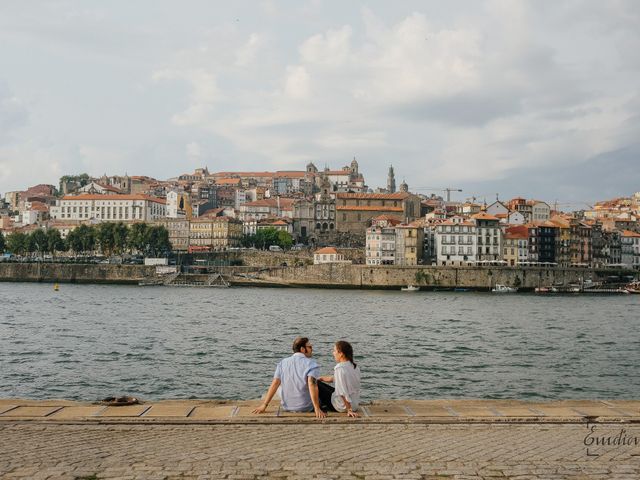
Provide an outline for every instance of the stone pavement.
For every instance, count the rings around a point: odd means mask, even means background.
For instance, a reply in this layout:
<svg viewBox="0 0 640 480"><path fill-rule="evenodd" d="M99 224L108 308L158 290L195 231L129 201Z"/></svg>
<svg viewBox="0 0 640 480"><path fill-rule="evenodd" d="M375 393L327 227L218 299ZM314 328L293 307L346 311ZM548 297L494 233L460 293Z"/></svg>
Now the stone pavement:
<svg viewBox="0 0 640 480"><path fill-rule="evenodd" d="M269 416L255 416L245 413L257 402L162 402L144 406L144 413L125 406L122 414L102 409L103 416L87 416L88 409L98 406L68 402L38 402L0 400L0 417L0 478L59 479L128 478L153 479L180 478L277 479L449 479L640 479L640 402L553 402L548 404L498 401L430 401L374 402L366 407L370 416L355 420L336 415L319 422L308 415L277 414L275 407ZM166 417L144 417L161 405ZM450 416L432 416L437 407L443 408ZM211 417L220 414L219 407L227 407L227 417Z"/></svg>

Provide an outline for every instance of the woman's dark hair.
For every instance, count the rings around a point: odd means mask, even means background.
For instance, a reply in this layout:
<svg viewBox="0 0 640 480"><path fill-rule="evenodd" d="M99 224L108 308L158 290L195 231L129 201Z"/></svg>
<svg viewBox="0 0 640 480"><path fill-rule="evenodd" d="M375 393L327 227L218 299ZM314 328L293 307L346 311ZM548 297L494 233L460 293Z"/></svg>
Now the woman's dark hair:
<svg viewBox="0 0 640 480"><path fill-rule="evenodd" d="M353 358L353 348L349 342L342 340L338 340L335 344L337 351L343 354L352 364L355 369L357 366Z"/></svg>

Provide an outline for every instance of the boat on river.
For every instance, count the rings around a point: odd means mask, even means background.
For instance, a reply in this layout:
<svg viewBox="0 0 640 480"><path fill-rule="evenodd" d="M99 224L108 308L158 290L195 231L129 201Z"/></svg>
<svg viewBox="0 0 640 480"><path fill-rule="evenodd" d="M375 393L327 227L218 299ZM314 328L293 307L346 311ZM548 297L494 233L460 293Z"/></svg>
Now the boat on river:
<svg viewBox="0 0 640 480"><path fill-rule="evenodd" d="M519 290L518 289L513 287L509 287L501 284L496 284L492 290L493 293L515 293Z"/></svg>
<svg viewBox="0 0 640 480"><path fill-rule="evenodd" d="M626 289L628 293L636 294L640 294L640 281L634 281L625 286L625 291Z"/></svg>
<svg viewBox="0 0 640 480"><path fill-rule="evenodd" d="M403 287L402 286L401 291L408 292L416 292L420 290L420 287L417 287L413 285L408 285L407 287Z"/></svg>

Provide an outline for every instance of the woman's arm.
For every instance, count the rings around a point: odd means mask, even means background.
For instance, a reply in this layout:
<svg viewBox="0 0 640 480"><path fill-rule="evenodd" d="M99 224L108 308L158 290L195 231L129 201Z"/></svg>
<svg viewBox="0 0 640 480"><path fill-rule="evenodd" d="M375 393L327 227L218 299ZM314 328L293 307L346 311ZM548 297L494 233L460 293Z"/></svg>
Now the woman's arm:
<svg viewBox="0 0 640 480"><path fill-rule="evenodd" d="M334 379L334 377L329 375L325 376L322 376L318 377L318 380L321 381L328 383L333 383Z"/></svg>
<svg viewBox="0 0 640 480"><path fill-rule="evenodd" d="M358 413L352 410L352 408L351 404L346 398L343 394L341 396L345 405L347 409L347 416L356 418L360 416Z"/></svg>

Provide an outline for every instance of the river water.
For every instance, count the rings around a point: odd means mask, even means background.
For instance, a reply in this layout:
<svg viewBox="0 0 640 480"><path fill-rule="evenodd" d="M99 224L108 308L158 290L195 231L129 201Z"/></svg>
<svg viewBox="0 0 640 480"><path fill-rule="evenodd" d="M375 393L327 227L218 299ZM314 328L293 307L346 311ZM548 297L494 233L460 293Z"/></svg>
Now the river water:
<svg viewBox="0 0 640 480"><path fill-rule="evenodd" d="M127 393L147 399L188 398L243 399L257 398L265 392L277 361L290 353L292 340L298 335L309 336L323 373L329 374L333 366L332 342L340 338L351 341L363 375L363 399L386 398L506 398L537 399L638 398L640 391L640 296L538 296L531 294L499 295L487 293L361 291L349 290L233 288L225 289L83 285L62 284L56 293L50 284L0 283L0 397L94 399Z"/></svg>

